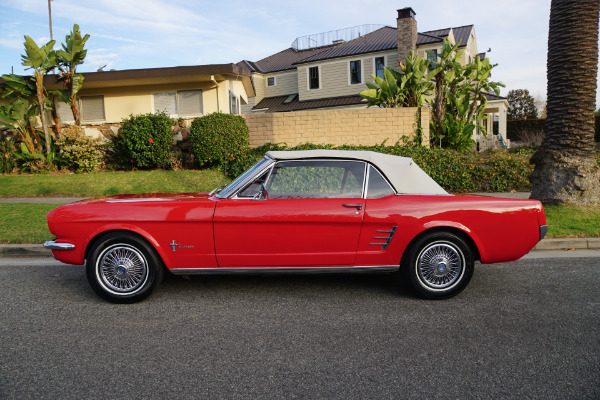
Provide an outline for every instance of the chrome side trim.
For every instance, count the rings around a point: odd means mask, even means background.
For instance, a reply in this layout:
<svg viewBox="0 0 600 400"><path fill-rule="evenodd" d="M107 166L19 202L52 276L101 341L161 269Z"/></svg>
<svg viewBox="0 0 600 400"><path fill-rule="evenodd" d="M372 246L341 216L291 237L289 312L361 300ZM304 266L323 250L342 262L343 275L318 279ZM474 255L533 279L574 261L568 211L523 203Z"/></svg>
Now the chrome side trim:
<svg viewBox="0 0 600 400"><path fill-rule="evenodd" d="M211 268L176 268L169 271L176 275L200 275L205 274L209 275L232 274L316 274L339 273L359 273L382 272L395 272L399 270L399 265L394 265L390 266L370 266L318 267L233 267Z"/></svg>
<svg viewBox="0 0 600 400"><path fill-rule="evenodd" d="M46 241L43 246L48 249L53 250L71 250L75 249L75 245L70 243L58 243L54 241Z"/></svg>

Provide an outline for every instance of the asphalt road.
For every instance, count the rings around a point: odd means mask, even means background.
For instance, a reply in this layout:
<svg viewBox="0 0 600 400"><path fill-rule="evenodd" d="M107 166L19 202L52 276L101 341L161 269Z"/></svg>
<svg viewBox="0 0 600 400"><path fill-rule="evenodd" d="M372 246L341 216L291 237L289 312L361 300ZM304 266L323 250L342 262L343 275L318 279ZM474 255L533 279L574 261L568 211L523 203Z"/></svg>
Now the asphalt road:
<svg viewBox="0 0 600 400"><path fill-rule="evenodd" d="M173 399L177 398L312 399L489 398L600 399L600 258L532 258L508 264L477 266L473 280L464 293L447 301L426 301L415 299L390 275L244 277L240 276L195 277L190 281L170 276L150 299L134 305L115 305L100 300L89 287L82 267L63 265L48 259L4 260L0 270L0 399Z"/></svg>

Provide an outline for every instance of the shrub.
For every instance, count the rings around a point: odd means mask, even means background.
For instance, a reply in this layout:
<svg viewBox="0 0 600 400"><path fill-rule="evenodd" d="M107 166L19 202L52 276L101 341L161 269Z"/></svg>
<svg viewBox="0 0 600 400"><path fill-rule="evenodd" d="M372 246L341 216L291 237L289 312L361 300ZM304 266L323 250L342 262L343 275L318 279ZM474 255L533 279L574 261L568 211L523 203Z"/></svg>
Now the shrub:
<svg viewBox="0 0 600 400"><path fill-rule="evenodd" d="M64 130L61 139L55 143L60 147L61 151L60 157L64 167L78 173L87 172L92 172L102 164L105 151L102 141L98 138L96 139L85 136L79 127L74 126Z"/></svg>
<svg viewBox="0 0 600 400"><path fill-rule="evenodd" d="M0 173L11 173L16 166L16 161L14 153L16 149L14 140L8 137L2 137L0 140Z"/></svg>
<svg viewBox="0 0 600 400"><path fill-rule="evenodd" d="M155 114L133 115L122 121L122 127L118 134L112 138L111 142L118 162L121 166L127 169L135 168L140 169L167 168L171 166L171 149L173 141L173 135L171 129L174 121L164 112Z"/></svg>
<svg viewBox="0 0 600 400"><path fill-rule="evenodd" d="M208 167L217 166L223 168L225 174L234 176L242 173L248 161L249 139L249 132L244 117L218 112L194 119L191 126L190 140L196 163L202 167Z"/></svg>

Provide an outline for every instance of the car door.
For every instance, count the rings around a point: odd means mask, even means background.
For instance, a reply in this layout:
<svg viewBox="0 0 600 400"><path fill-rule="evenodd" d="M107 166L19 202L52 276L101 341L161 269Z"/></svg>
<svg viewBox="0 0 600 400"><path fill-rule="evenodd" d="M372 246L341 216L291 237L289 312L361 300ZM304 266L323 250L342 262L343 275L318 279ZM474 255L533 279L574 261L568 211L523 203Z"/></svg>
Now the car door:
<svg viewBox="0 0 600 400"><path fill-rule="evenodd" d="M363 195L366 164L362 161L342 160L296 160L290 161L280 161L230 198L217 200L214 219L215 250L219 267L276 267L348 266L354 263L364 212L364 202Z"/></svg>

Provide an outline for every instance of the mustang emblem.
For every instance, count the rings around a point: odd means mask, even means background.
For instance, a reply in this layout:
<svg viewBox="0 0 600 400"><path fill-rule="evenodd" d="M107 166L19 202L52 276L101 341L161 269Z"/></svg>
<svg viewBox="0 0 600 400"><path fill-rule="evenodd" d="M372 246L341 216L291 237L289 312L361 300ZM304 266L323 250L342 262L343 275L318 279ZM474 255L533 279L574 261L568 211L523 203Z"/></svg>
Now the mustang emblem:
<svg viewBox="0 0 600 400"><path fill-rule="evenodd" d="M186 246L178 244L174 239L173 241L168 245L172 247L172 251L175 252L177 248L194 248L194 246L186 245Z"/></svg>

